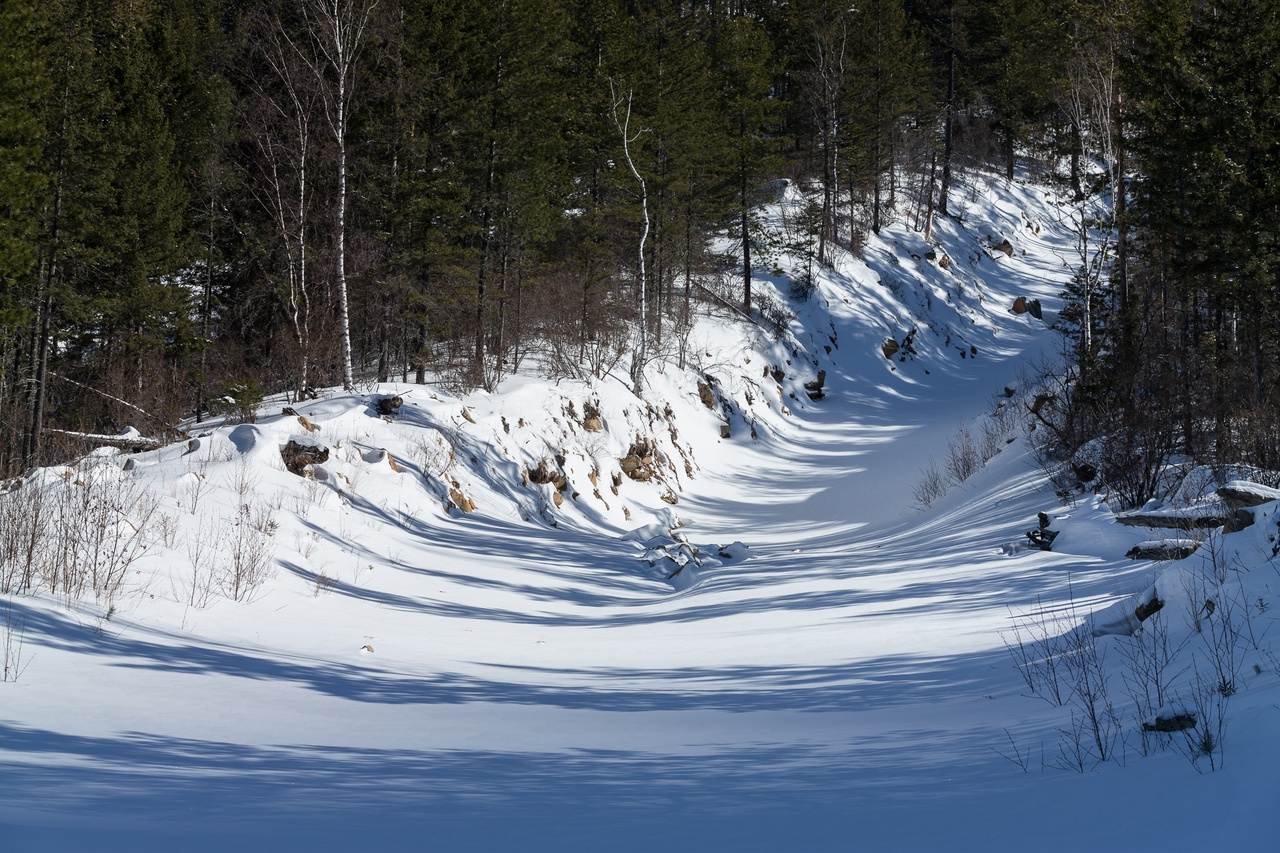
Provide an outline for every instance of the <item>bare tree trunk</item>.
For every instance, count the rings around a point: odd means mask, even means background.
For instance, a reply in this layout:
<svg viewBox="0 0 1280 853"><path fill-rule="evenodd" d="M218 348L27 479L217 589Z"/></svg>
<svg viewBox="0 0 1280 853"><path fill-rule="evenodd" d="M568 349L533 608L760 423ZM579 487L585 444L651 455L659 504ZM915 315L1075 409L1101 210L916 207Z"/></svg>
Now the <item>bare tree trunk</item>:
<svg viewBox="0 0 1280 853"><path fill-rule="evenodd" d="M351 101L354 93L356 65L367 25L378 0L311 0L305 10L311 27L311 35L319 51L318 60L312 67L326 98L326 108L337 151L337 225L336 270L343 365L343 390L353 390L354 384L346 258L347 170L347 148Z"/></svg>
<svg viewBox="0 0 1280 853"><path fill-rule="evenodd" d="M634 391L638 397L643 395L643 371L648 355L647 305L645 251L645 244L649 233L650 223L647 202L647 184L636 167L630 152L630 144L633 140L629 133L632 102L632 92L627 92L625 118L619 119L618 112L623 100L613 91L613 118L622 138L624 157L633 176L640 185L642 208L642 228L639 240L638 250L639 346L632 363L631 376Z"/></svg>
<svg viewBox="0 0 1280 853"><path fill-rule="evenodd" d="M947 91L945 107L944 138L944 147L942 169L937 209L943 215L949 215L948 206L949 193L952 179L952 166L954 135L955 110L956 57L954 43L947 50ZM954 2L953 5L952 31L950 38L954 42Z"/></svg>

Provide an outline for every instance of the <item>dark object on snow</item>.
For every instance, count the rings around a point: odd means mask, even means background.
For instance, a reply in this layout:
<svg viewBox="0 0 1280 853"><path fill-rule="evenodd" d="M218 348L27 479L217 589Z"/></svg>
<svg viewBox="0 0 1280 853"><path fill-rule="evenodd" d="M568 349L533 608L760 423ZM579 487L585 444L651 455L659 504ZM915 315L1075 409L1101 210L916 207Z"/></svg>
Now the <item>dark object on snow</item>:
<svg viewBox="0 0 1280 853"><path fill-rule="evenodd" d="M1138 621L1142 622L1162 609L1165 603L1163 600L1153 596L1147 601L1140 603L1135 609L1134 614Z"/></svg>
<svg viewBox="0 0 1280 853"><path fill-rule="evenodd" d="M1144 559L1162 561L1181 560L1193 554L1200 547L1200 543L1193 540L1168 539L1143 542L1136 545L1127 552L1126 556L1132 559Z"/></svg>
<svg viewBox="0 0 1280 853"><path fill-rule="evenodd" d="M1029 311L1026 297L1020 296L1015 299L1012 308L1012 310L1015 315L1022 315Z"/></svg>
<svg viewBox="0 0 1280 853"><path fill-rule="evenodd" d="M1059 533L1049 529L1050 519L1046 513L1040 512L1038 516L1038 530L1027 531L1026 535L1031 544L1042 551L1050 551L1054 540Z"/></svg>
<svg viewBox="0 0 1280 853"><path fill-rule="evenodd" d="M383 416L390 416L399 408L403 405L403 399L399 396L380 397L376 405L378 413Z"/></svg>
<svg viewBox="0 0 1280 853"><path fill-rule="evenodd" d="M329 448L314 444L303 444L291 439L281 450L281 456L287 470L298 476L305 476L305 470L308 465L315 464L321 464L327 461L329 457Z"/></svg>
<svg viewBox="0 0 1280 853"><path fill-rule="evenodd" d="M700 400L705 407L709 409L714 409L715 403L715 396L711 384L707 382L697 381L697 387Z"/></svg>
<svg viewBox="0 0 1280 853"><path fill-rule="evenodd" d="M826 370L819 370L816 380L803 384L806 392L810 399L815 401L821 399L825 396L824 389L826 374Z"/></svg>
<svg viewBox="0 0 1280 853"><path fill-rule="evenodd" d="M1249 508L1242 507L1231 510L1224 522L1223 527L1225 533L1232 533L1239 532L1253 525L1256 521L1253 511Z"/></svg>
<svg viewBox="0 0 1280 853"><path fill-rule="evenodd" d="M1072 470L1078 481L1082 484L1087 484L1097 479L1098 473L1096 466L1087 462L1076 464L1071 466Z"/></svg>
<svg viewBox="0 0 1280 853"><path fill-rule="evenodd" d="M1041 302L1037 299L1032 299L1027 302L1027 310L1034 319L1043 320L1043 312Z"/></svg>
<svg viewBox="0 0 1280 853"><path fill-rule="evenodd" d="M1231 508L1251 508L1280 498L1280 491L1266 486L1246 481L1234 481L1216 489L1217 495Z"/></svg>
<svg viewBox="0 0 1280 853"><path fill-rule="evenodd" d="M282 409L282 415L287 416L298 416L298 412L292 407L287 406Z"/></svg>
<svg viewBox="0 0 1280 853"><path fill-rule="evenodd" d="M1165 733L1175 733L1196 727L1196 719L1193 714L1185 713L1180 713L1165 717L1157 716L1153 724L1144 722L1142 727L1144 731L1149 731Z"/></svg>
<svg viewBox="0 0 1280 853"><path fill-rule="evenodd" d="M1174 530L1212 529L1223 526L1225 522L1224 517L1217 515L1191 515L1160 513L1145 513L1138 512L1116 517L1116 521L1124 526Z"/></svg>
<svg viewBox="0 0 1280 853"><path fill-rule="evenodd" d="M892 338L889 338L884 341L881 348L886 359L892 359L898 352L900 347L896 340Z"/></svg>
<svg viewBox="0 0 1280 853"><path fill-rule="evenodd" d="M1014 254L1014 247L1007 238L998 243L991 246L993 251L1003 252L1007 256L1011 258Z"/></svg>
<svg viewBox="0 0 1280 853"><path fill-rule="evenodd" d="M548 465L548 461L544 458L539 461L538 467L528 470L528 480L539 485L553 485L558 492L564 492L568 487L567 477L559 467L553 468Z"/></svg>

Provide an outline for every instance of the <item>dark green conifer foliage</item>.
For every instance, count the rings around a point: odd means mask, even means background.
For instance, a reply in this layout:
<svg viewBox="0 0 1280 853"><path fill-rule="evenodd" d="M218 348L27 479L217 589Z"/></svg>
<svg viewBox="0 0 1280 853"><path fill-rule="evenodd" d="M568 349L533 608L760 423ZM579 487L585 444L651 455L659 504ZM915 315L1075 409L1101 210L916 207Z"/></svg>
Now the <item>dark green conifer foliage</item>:
<svg viewBox="0 0 1280 853"><path fill-rule="evenodd" d="M742 259L743 311L750 316L753 304L751 287L753 242L756 238L752 209L760 200L761 183L774 175L779 164L771 136L780 105L771 97L774 65L773 48L768 34L757 20L745 15L732 15L716 22L711 34L711 54L716 76L719 101L723 108L726 134L725 163L731 171L736 218L732 231L740 242Z"/></svg>
<svg viewBox="0 0 1280 853"><path fill-rule="evenodd" d="M991 120L1003 147L1006 178L1013 180L1016 149L1029 141L1045 124L1052 111L1052 92L1059 66L1056 58L1062 43L1044 0L987 0L972 6L973 19L969 26L974 79L991 113Z"/></svg>

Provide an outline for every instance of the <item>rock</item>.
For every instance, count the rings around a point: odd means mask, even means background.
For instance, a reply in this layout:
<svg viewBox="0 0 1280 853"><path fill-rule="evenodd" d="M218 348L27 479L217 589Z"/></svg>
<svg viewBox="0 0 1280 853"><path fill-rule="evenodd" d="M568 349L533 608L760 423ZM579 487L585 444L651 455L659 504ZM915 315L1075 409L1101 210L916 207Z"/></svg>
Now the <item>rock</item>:
<svg viewBox="0 0 1280 853"><path fill-rule="evenodd" d="M699 397L703 405L709 409L714 409L715 403L715 397L714 392L710 384L702 381L698 381L697 386Z"/></svg>
<svg viewBox="0 0 1280 853"><path fill-rule="evenodd" d="M1153 595L1146 600L1138 604L1135 610L1135 615L1139 622L1143 622L1148 618L1161 610L1164 606L1164 601Z"/></svg>
<svg viewBox="0 0 1280 853"><path fill-rule="evenodd" d="M826 370L819 370L816 380L803 384L806 392L810 399L815 401L824 398L824 389L826 374Z"/></svg>
<svg viewBox="0 0 1280 853"><path fill-rule="evenodd" d="M647 482L657 475L655 460L661 458L648 439L638 437L629 449L627 454L619 459L620 468L625 475L636 482Z"/></svg>
<svg viewBox="0 0 1280 853"><path fill-rule="evenodd" d="M883 353L886 359L891 359L899 352L900 347L896 340L892 338L889 338L884 341L881 347Z"/></svg>
<svg viewBox="0 0 1280 853"><path fill-rule="evenodd" d="M1219 497L1232 509L1253 507L1276 500L1280 500L1280 490L1272 488L1248 481L1238 480L1227 483L1216 490Z"/></svg>
<svg viewBox="0 0 1280 853"><path fill-rule="evenodd" d="M1087 462L1080 463L1071 465L1071 469L1078 481L1082 484L1086 484L1092 482L1098 478L1098 471L1095 465Z"/></svg>
<svg viewBox="0 0 1280 853"><path fill-rule="evenodd" d="M948 270L951 263L951 257L944 253L938 262L939 267L944 270Z"/></svg>
<svg viewBox="0 0 1280 853"><path fill-rule="evenodd" d="M583 425L584 430L588 432L598 432L603 431L604 427L603 421L597 406L591 402L584 402L583 409L584 414Z"/></svg>
<svg viewBox="0 0 1280 853"><path fill-rule="evenodd" d="M1006 256L1011 257L1014 255L1014 248L1007 238L1002 240L997 244L993 244L991 248L994 251L1003 252Z"/></svg>
<svg viewBox="0 0 1280 853"><path fill-rule="evenodd" d="M553 485L558 492L563 491L568 487L567 477L559 467L552 468L545 458L540 460L537 467L529 471L528 476L529 481L539 485Z"/></svg>
<svg viewBox="0 0 1280 853"><path fill-rule="evenodd" d="M1028 312L1027 300L1024 296L1020 296L1015 299L1012 308L1013 313L1017 315L1022 315Z"/></svg>
<svg viewBox="0 0 1280 853"><path fill-rule="evenodd" d="M1224 521L1223 528L1225 533L1232 533L1239 532L1253 525L1256 521L1254 514L1250 508L1241 507L1230 511Z"/></svg>
<svg viewBox="0 0 1280 853"><path fill-rule="evenodd" d="M730 438L731 434L731 427L729 423L722 423L720 427L720 434L722 439L726 439Z"/></svg>
<svg viewBox="0 0 1280 853"><path fill-rule="evenodd" d="M1043 312L1041 302L1037 299L1032 299L1027 302L1027 309L1029 314L1034 318L1038 320L1043 320Z"/></svg>
<svg viewBox="0 0 1280 853"><path fill-rule="evenodd" d="M461 492L460 488L456 485L449 492L450 499L456 507L465 513L472 513L476 508L474 503L471 499Z"/></svg>
<svg viewBox="0 0 1280 853"><path fill-rule="evenodd" d="M291 439L280 451L286 469L298 476L304 476L306 467L315 464L322 464L329 459L329 448L316 444L305 444Z"/></svg>
<svg viewBox="0 0 1280 853"><path fill-rule="evenodd" d="M1168 716L1162 716L1158 715L1152 723L1143 722L1142 727L1144 731L1149 731L1167 733L1174 733L1191 729L1196 727L1197 722L1193 713L1175 713Z"/></svg>

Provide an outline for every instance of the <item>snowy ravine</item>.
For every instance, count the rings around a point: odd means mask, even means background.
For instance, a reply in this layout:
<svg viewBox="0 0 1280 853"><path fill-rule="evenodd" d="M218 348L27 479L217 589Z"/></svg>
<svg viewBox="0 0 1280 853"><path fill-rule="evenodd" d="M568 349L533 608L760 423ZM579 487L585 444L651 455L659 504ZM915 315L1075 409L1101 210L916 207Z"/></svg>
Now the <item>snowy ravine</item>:
<svg viewBox="0 0 1280 853"><path fill-rule="evenodd" d="M1128 560L1125 551L1150 533L1122 528L1092 495L1067 508L1058 501L1021 430L977 473L921 509L915 487L931 458L941 463L961 426L978 436L998 407L1023 412L1034 366L1060 344L1049 327L1076 256L1071 207L1040 186L983 179L965 189L963 218L936 223L934 248L900 224L817 275L812 296L795 302L789 279L803 264L784 255L756 289L795 314L782 335L705 308L687 341L685 371L657 360L641 401L624 375L557 383L516 375L495 392L453 396L436 386L392 386L263 409L256 423L192 430L193 441L128 457L101 450L79 466L43 470L0 498L10 528L32 494L121 502L97 527L139 547L113 600L43 587L0 603L6 681L0 682L0 850L549 850L1275 850L1280 844L1280 679L1267 630L1279 612L1275 509L1258 510L1258 523L1177 564ZM1148 589L1200 573L1209 551L1230 569L1225 595L1250 619L1218 757L1193 763L1178 742L1145 756L1115 636L1098 640L1121 729L1114 759L1067 771L1061 754L1073 711L1032 695L1006 645L1047 625L1055 635L1123 612ZM1180 580L1166 611L1169 634L1195 652L1193 585ZM329 451L303 478L284 469L279 449L292 440ZM1042 510L1062 532L1053 553L1021 547ZM781 231L796 190L783 184L767 217ZM1041 300L1044 321L1009 310L1017 296ZM398 394L403 404L382 418L377 401ZM825 370L821 400L804 391ZM885 341L911 344L886 359Z"/></svg>

